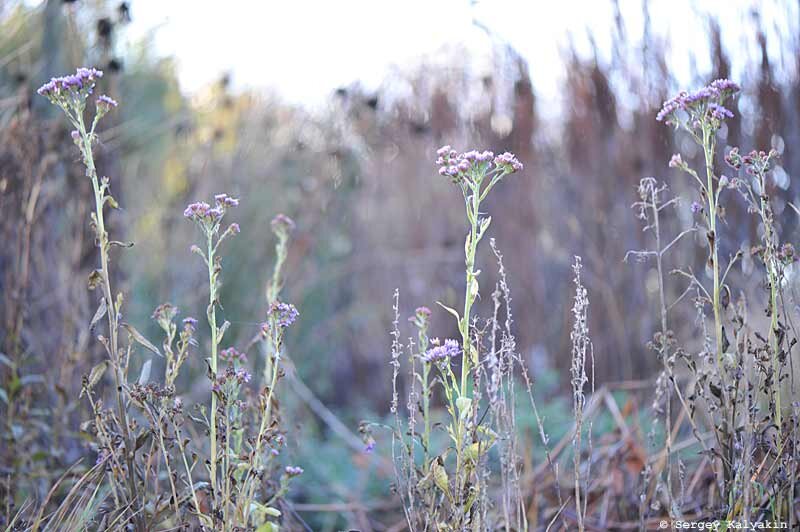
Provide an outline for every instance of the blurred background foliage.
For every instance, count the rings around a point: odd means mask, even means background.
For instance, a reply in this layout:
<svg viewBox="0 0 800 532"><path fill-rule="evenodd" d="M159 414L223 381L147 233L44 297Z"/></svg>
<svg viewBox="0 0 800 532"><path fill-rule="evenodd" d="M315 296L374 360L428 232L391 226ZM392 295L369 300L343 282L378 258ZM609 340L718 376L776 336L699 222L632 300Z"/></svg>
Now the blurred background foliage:
<svg viewBox="0 0 800 532"><path fill-rule="evenodd" d="M293 458L309 475L291 494L299 512L321 529L363 522L366 508L398 512L386 495L391 478L386 441L380 439L377 453L365 456L356 430L360 420L384 417L389 404L389 351L393 290L398 286L403 319L418 305L458 305L462 279L463 209L456 190L435 174L433 151L441 144L514 151L527 168L497 190L489 202L493 236L504 253L512 292L518 346L530 366L548 426L556 437L566 430L572 255L583 255L598 383L653 378L659 363L645 345L655 329L655 282L650 265L622 263L626 251L644 247L641 228L631 207L639 179L650 174L665 180L684 201L667 219L668 232L691 226L689 183L666 165L675 148L670 130L653 119L661 102L679 87L666 58L670 43L647 32L655 24L642 1L645 32L641 40L629 37L622 15L611 30L614 52L609 61L564 48L563 108L558 116L542 118L528 61L485 26L487 67L474 68L468 51L455 45L420 58L416 67L394 71L377 90L366 90L357 80L334 91L325 105L314 110L285 102L269 91L233 90L228 76L192 95L181 92L175 59L154 56L147 40L122 46L118 37L135 14L135 2L49 0L40 4L0 0L0 345L3 355L3 437L0 494L17 504L30 497L42 497L54 476L86 454L78 427L86 411L77 399L81 376L102 356L87 330L92 306L84 282L95 261L88 228L88 191L65 125L33 94L42 81L86 64L106 70L102 88L122 104L100 134L100 165L122 207L111 216L114 238L136 242L134 247L113 257L128 301L126 319L154 338L158 329L149 317L156 304L170 300L186 315L204 315L203 266L188 250L198 235L181 217L184 205L224 191L243 200L233 215L243 232L226 248L222 299L232 345L245 345L266 315L264 288L270 273L274 242L268 221L281 211L297 221L287 266L285 297L300 309L301 319L287 341L294 368L282 394L293 424ZM792 177L800 172L800 45L795 34L776 37L754 10L741 13L748 51L725 49L718 20L707 19L707 47L694 53L711 58L712 69L681 73L696 85L728 75L737 60L744 94L722 145L778 149L782 154L777 182L778 219L785 235L797 228L797 217L786 205L799 199ZM758 231L740 204L729 212L724 230L755 243ZM687 239L669 260L703 269L704 241ZM181 384L189 399L199 401L207 394L198 361ZM765 296L746 261L737 274L757 302ZM435 336L455 336L457 328L444 312L436 311L432 328ZM488 246L479 259L488 287L497 278ZM694 311L688 303L675 323L694 334ZM529 419L523 419L533 461L540 461ZM767 34L790 47L773 56ZM672 281L670 298L678 297L685 285ZM20 445L43 452L17 455ZM340 507L314 507L334 501L347 503ZM491 301L481 301L478 309L488 313Z"/></svg>

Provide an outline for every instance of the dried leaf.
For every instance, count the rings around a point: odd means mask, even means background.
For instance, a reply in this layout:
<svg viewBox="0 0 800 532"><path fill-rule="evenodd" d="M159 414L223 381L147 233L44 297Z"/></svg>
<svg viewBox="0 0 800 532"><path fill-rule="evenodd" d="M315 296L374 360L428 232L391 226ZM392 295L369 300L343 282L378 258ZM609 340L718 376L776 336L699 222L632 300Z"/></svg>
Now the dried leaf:
<svg viewBox="0 0 800 532"><path fill-rule="evenodd" d="M108 361L104 360L93 367L88 377L86 387L81 392L80 396L82 397L84 393L85 389L92 389L100 380L104 374L108 367Z"/></svg>
<svg viewBox="0 0 800 532"><path fill-rule="evenodd" d="M106 303L105 298L102 298L100 304L93 317L90 323L90 327L89 328L90 332L93 332L95 327L100 320L104 317L107 311L107 307Z"/></svg>
<svg viewBox="0 0 800 532"><path fill-rule="evenodd" d="M99 286L103 281L103 275L100 270L94 269L90 274L88 278L88 289L93 290Z"/></svg>
<svg viewBox="0 0 800 532"><path fill-rule="evenodd" d="M136 329L131 325L127 323L121 323L122 327L124 327L131 337L138 343L147 349L159 356L162 356L158 348L148 340Z"/></svg>

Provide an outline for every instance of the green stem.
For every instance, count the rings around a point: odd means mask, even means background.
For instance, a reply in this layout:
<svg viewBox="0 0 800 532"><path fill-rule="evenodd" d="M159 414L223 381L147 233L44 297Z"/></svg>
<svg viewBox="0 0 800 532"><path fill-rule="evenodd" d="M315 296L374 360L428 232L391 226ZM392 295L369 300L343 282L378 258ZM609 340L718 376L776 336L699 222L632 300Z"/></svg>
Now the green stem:
<svg viewBox="0 0 800 532"><path fill-rule="evenodd" d="M462 337L462 348L463 352L462 359L460 396L467 396L467 392L468 376L471 369L471 342L469 334L469 326L471 315L471 309L474 298L472 294L472 285L475 278L474 269L476 252L478 241L478 220L480 201L479 190L473 190L471 195L472 207L471 206L472 214L470 221L470 240L466 256L466 282L464 311L460 325L460 330Z"/></svg>
<svg viewBox="0 0 800 532"><path fill-rule="evenodd" d="M710 126L703 125L703 143L707 183L707 194L709 209L709 228L713 236L710 246L711 246L713 279L712 303L715 323L716 357L724 392L724 386L726 381L723 362L723 346L722 317L720 299L721 290L719 260L718 261L719 236L716 231L717 211L717 197L715 193L713 178L713 160L715 144L713 132Z"/></svg>
<svg viewBox="0 0 800 532"><path fill-rule="evenodd" d="M213 245L213 238L210 232L207 235L207 256L209 283L209 310L208 317L211 330L211 356L210 365L214 380L217 376L217 353L218 347L216 317L216 284L214 270L214 255L215 249ZM217 485L216 481L217 473L217 425L216 421L217 401L216 393L212 391L211 402L210 425L210 480L213 498L216 502L217 490Z"/></svg>

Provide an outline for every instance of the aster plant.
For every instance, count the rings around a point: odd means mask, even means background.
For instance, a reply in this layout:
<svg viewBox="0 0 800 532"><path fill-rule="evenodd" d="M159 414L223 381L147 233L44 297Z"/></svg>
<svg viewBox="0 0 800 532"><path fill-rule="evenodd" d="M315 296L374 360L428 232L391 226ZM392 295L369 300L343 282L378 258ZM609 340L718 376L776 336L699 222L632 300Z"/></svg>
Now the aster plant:
<svg viewBox="0 0 800 532"><path fill-rule="evenodd" d="M699 198L690 205L709 248L706 270L711 280L709 286L690 269L675 270L677 274L689 280L688 290L696 294L694 300L705 339L700 361L678 347L676 351L693 375L689 390L682 391L673 379L674 390L695 433L699 437L697 411L702 408L708 414L713 425L714 442L700 442L715 468L718 492L721 499L720 518L749 520L756 513L763 515L761 507L768 507L772 517L785 520L795 481L770 472L791 470L788 442L792 429L784 418L785 404L782 400L781 384L795 339L790 337L791 327L784 324L782 289L788 269L795 260L792 245L780 243L770 198L768 176L777 152L755 151L743 156L738 148L728 149L724 160L735 173L732 178L716 171L718 142L727 120L733 117L730 104L741 89L731 80L719 79L693 93L683 92L665 102L656 119L687 133L703 152L702 170L698 172L679 153L672 156L669 166L688 174L695 183ZM733 302L736 290L730 287L732 267L747 253L741 249L724 261L720 254L725 218L724 197L727 190L739 191L750 213L757 215L761 233L761 244L750 249L750 256L764 264L765 285L768 296L765 314L769 319L768 331L763 335L747 322L747 305L743 295ZM709 306L713 315L713 336L705 335L705 310ZM670 334L670 347L677 341L664 326L662 331Z"/></svg>
<svg viewBox="0 0 800 532"><path fill-rule="evenodd" d="M145 525L140 511L143 501L135 476L134 453L136 442L125 404L130 345L126 351L120 344L120 328L122 324L130 331L130 337L157 352L155 348L130 326L122 323L123 296L112 289L110 266L110 251L113 246L125 246L120 242L110 240L106 227L105 212L106 207L117 208L118 204L109 191L110 181L108 177L98 177L92 146L97 142L97 127L101 119L117 106L117 102L106 95L92 98L97 83L103 76L103 72L93 68L78 68L75 74L54 78L40 87L37 92L63 111L73 128L71 136L81 155L86 174L92 185L95 209L91 216L91 224L99 254L99 267L92 272L89 278L89 290L100 288L102 294L91 324L92 329L105 317L107 321L107 335L98 335L107 355L107 360L97 365L85 379L83 392L91 397L91 388L100 380L107 369L111 367L116 386L117 427L103 426L102 419L110 420L109 416L100 416L102 405L92 401L92 408L99 414L96 429L99 463L108 461L110 473L121 488L115 494L121 504L130 506L133 521L138 529ZM93 101L95 114L87 127L86 116L88 104ZM116 444L115 428L119 428L121 444Z"/></svg>
<svg viewBox="0 0 800 532"><path fill-rule="evenodd" d="M505 520L505 527L514 527L511 515L516 512L507 508L503 520L488 517L490 505L486 485L489 474L486 465L487 454L497 440L496 425L477 415L484 388L493 392L488 405L493 413L497 390L483 377L499 370L498 350L488 349L484 352L482 337L485 331L473 316L473 307L480 294L479 277L481 272L476 267L477 249L492 221L481 210L481 206L493 188L506 176L522 170L523 166L512 153L495 156L492 152L474 150L461 153L446 145L437 151L438 171L461 191L465 206L468 231L464 247L466 267L464 305L461 311L438 304L455 318L460 338L437 339L429 337L431 310L420 306L409 320L417 331L416 346L409 344L409 360L411 379L407 405L408 419L406 423L400 422L397 384L402 346L396 320L393 348L394 388L391 410L395 415L394 442L400 444L402 452L395 456L396 471L409 527L413 530L486 530ZM448 415L445 423L435 423L432 401L440 392ZM433 431L436 426L445 428L446 443L437 438ZM361 431L367 433L368 449L375 444L363 426ZM520 517L518 526L524 527L524 517Z"/></svg>
<svg viewBox="0 0 800 532"><path fill-rule="evenodd" d="M205 240L204 247L193 245L190 251L199 254L207 268L209 292L207 318L211 333L210 355L207 361L211 390L211 409L208 417L203 416L203 424L208 427L210 454L208 472L212 505L211 513L204 513L199 506L195 510L206 526L225 531L252 524L267 532L278 527L267 519L281 514L272 504L288 490L289 480L301 474L302 468L288 465L268 501L258 500L264 481L274 469L273 459L279 455L285 440L273 412L274 392L280 372L279 355L282 348L285 329L294 323L300 314L293 305L274 300L270 306L266 322L261 325L260 336L272 349L273 356L266 365L271 369L265 375L265 383L254 406L239 399L244 386L251 382L251 373L244 367L248 356L234 347L219 350L230 322L218 324L217 313L219 307L222 266L220 245L228 238L240 232L239 224L232 223L223 228L223 220L228 210L239 205L239 200L224 193L214 196L214 205L204 202L191 203L184 211L184 216L199 227ZM288 235L273 223L273 227L279 238L279 251L272 281L278 280L285 257ZM249 424L256 430L254 436L246 432ZM274 292L276 299L279 291Z"/></svg>

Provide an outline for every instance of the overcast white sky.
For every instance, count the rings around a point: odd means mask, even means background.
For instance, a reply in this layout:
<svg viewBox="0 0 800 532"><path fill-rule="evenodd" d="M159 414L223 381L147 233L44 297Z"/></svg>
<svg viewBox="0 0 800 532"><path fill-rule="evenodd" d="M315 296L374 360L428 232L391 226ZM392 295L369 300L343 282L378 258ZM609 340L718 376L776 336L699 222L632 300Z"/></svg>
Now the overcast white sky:
<svg viewBox="0 0 800 532"><path fill-rule="evenodd" d="M132 0L133 23L126 34L134 41L154 30L155 53L177 57L182 88L190 93L229 71L236 87L252 88L270 87L289 101L314 104L323 100L333 88L360 80L367 86L377 86L392 67L414 64L421 57L451 43L463 43L477 52L487 49L487 37L471 23L474 17L516 48L529 62L536 90L545 100L556 99L562 72L561 52L571 38L581 52L589 52L587 35L591 31L603 55L607 58L614 25L611 0L398 0L223 0ZM681 81L691 82L691 50L706 50L708 13L720 19L728 49L740 49L745 35L752 39L752 18L746 14L757 8L770 31L775 28L784 35L797 34L797 2L786 3L775 0L653 0L649 2L654 33L668 37L672 47L669 63ZM637 40L642 34L641 0L619 0L630 37ZM707 70L708 54L699 53L697 68ZM735 77L744 74L735 70L746 62L734 60ZM777 39L771 39L771 45L777 53Z"/></svg>

